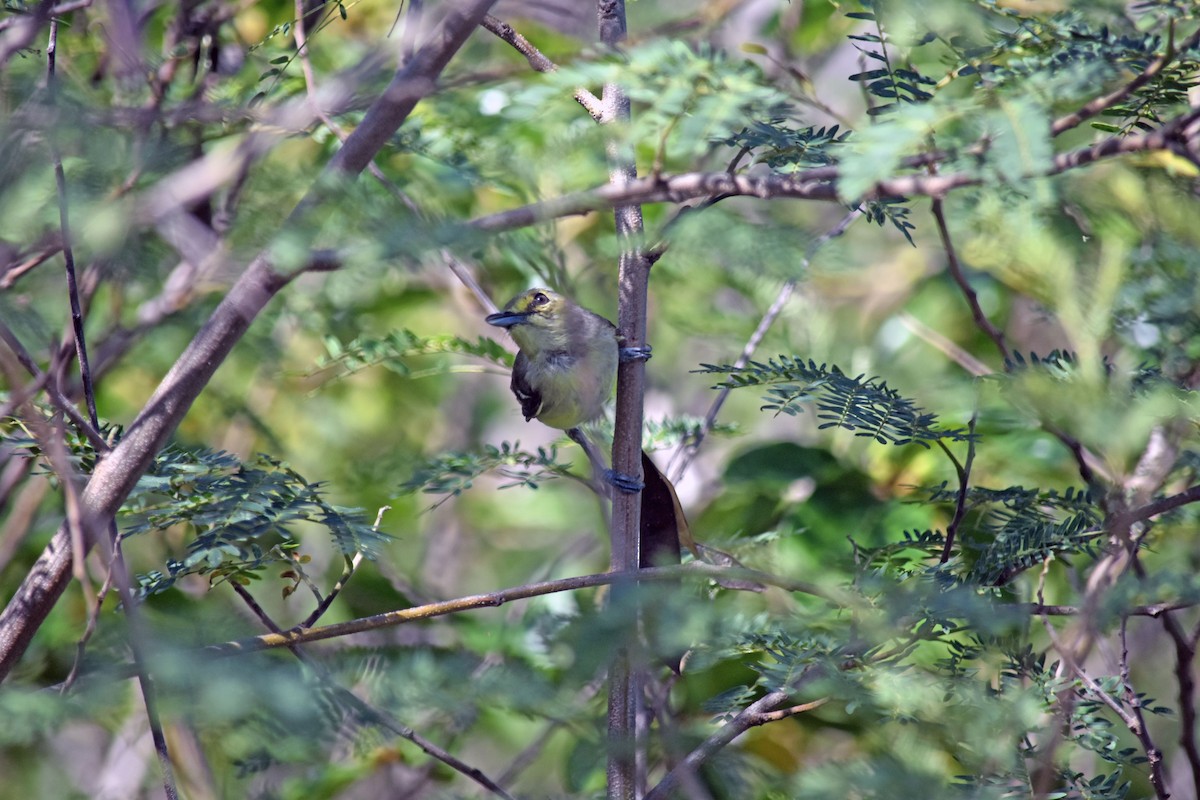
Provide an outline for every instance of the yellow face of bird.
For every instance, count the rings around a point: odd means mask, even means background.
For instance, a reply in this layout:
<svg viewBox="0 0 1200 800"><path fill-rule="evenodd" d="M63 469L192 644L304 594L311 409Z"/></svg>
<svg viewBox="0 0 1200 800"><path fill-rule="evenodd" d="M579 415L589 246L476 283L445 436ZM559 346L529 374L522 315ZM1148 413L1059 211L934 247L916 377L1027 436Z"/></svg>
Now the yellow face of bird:
<svg viewBox="0 0 1200 800"><path fill-rule="evenodd" d="M533 288L515 297L507 303L503 311L487 316L486 321L490 324L508 329L519 347L524 350L540 350L539 343L558 338L569 332L562 330L562 321L570 302L564 297L546 288Z"/></svg>

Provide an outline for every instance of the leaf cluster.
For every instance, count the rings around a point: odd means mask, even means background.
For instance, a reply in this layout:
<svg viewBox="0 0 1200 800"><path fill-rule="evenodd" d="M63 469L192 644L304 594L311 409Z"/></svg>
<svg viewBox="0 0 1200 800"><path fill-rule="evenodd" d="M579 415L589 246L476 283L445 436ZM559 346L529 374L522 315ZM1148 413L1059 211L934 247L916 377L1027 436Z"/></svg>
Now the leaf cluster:
<svg viewBox="0 0 1200 800"><path fill-rule="evenodd" d="M132 537L184 524L194 535L182 560L168 560L166 574L156 571L141 578L141 590L147 594L161 593L182 577L193 574L211 575L210 581L232 579L242 582L256 579L266 568L282 562L295 569L303 558L292 555L298 546L297 526L306 522L324 529L342 554L362 553L374 557L379 546L391 538L374 528L364 517L362 510L334 505L325 498L322 483L311 483L284 462L263 454L246 463L226 452L204 449L192 451L169 445L159 456L121 509L119 518L123 537Z"/></svg>
<svg viewBox="0 0 1200 800"><path fill-rule="evenodd" d="M546 481L571 475L569 465L558 462L557 447L544 448L540 447L535 451L522 450L519 443L504 442L498 447L486 443L481 451L465 452L445 452L429 458L416 469L411 477L400 486L400 492L407 493L419 491L429 494L443 494L447 496L439 504L470 489L477 478L493 470L509 481L499 488L526 487L535 490Z"/></svg>
<svg viewBox="0 0 1200 800"><path fill-rule="evenodd" d="M849 39L855 43L855 49L868 59L877 64L876 68L850 75L847 79L860 83L869 95L885 102L867 108L868 116L879 116L896 111L904 104L922 103L932 99L934 95L928 89L936 86L936 81L923 75L915 68L894 65L888 49L891 43L875 8L876 2L864 2L870 10L861 12L847 12L846 17L875 22L876 33L865 32L850 35ZM934 40L934 35L929 33L913 44L918 47Z"/></svg>
<svg viewBox="0 0 1200 800"><path fill-rule="evenodd" d="M855 435L872 439L881 444L905 445L915 443L929 449L931 441L967 441L972 437L964 428L940 428L936 415L925 411L878 378L849 377L836 366L817 365L815 361L782 355L765 363L751 361L746 367L705 364L696 372L729 376L718 387L738 388L767 387L762 410L794 416L802 412L805 404L815 404L819 429L836 428L852 431Z"/></svg>

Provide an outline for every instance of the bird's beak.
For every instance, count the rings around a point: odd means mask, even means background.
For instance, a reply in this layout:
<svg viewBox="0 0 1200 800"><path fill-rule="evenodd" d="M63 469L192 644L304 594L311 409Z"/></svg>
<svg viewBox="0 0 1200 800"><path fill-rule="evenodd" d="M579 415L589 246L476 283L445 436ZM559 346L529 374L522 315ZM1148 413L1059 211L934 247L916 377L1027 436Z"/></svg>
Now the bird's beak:
<svg viewBox="0 0 1200 800"><path fill-rule="evenodd" d="M503 311L486 316L485 321L489 324L507 329L523 322L528 318L529 314L525 313L508 311Z"/></svg>

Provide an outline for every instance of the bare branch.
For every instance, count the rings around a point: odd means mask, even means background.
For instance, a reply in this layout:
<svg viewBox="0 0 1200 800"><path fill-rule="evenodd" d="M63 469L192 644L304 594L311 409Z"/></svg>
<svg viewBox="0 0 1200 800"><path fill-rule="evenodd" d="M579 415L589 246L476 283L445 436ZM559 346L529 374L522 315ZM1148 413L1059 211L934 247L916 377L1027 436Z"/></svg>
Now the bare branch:
<svg viewBox="0 0 1200 800"><path fill-rule="evenodd" d="M42 14L45 18L60 17L70 12L86 8L92 5L93 0L68 0L70 1L51 6L47 3L39 4L47 8L37 10L34 15L6 9L10 16L0 21L0 33L16 26L21 25L37 14Z"/></svg>
<svg viewBox="0 0 1200 800"><path fill-rule="evenodd" d="M969 306L975 323L995 344L1001 356L1002 364L1009 359L1009 353L1003 334L989 319L979 304L978 295L968 281L959 261L956 249L950 236L944 213L943 201L939 196L932 200L931 212L935 220L943 248L946 254L948 267L952 277L961 290Z"/></svg>
<svg viewBox="0 0 1200 800"><path fill-rule="evenodd" d="M812 671L807 668L788 686L772 691L753 703L723 725L717 731L694 750L650 791L645 796L644 800L664 800L669 797L685 774L694 773L718 752L750 728L790 716L822 705L825 700L798 705L786 710L776 711L794 692L800 685L809 679Z"/></svg>
<svg viewBox="0 0 1200 800"><path fill-rule="evenodd" d="M207 646L196 651L196 656L227 657L345 636L478 609L499 607L511 602L556 593L610 585L630 580L635 574L639 582L669 582L687 579L715 580L724 579L774 586L785 591L811 595L841 607L865 609L868 605L852 593L741 567L723 567L692 561L687 565L649 568L633 572L606 572L520 585L484 594L471 595L397 610L339 623L306 629L294 628L279 634L270 634ZM128 677L128 673L119 668L95 673L110 678Z"/></svg>
<svg viewBox="0 0 1200 800"><path fill-rule="evenodd" d="M68 418L76 429L86 437L99 454L107 452L110 448L100 432L83 416L69 399L55 386L48 373L42 371L8 326L0 320L0 339L13 353L23 368L35 379L33 385L29 389L34 391L45 387L51 403ZM14 398L14 407L27 398Z"/></svg>
<svg viewBox="0 0 1200 800"><path fill-rule="evenodd" d="M1148 503L1141 507L1129 510L1121 521L1121 524L1128 525L1147 520L1187 504L1200 501L1200 484L1197 484L1180 493Z"/></svg>
<svg viewBox="0 0 1200 800"><path fill-rule="evenodd" d="M477 218L467 224L484 231L510 230L548 220L639 203L681 202L718 195L834 201L838 200L836 185L841 173L837 167L821 167L788 175L772 174L754 176L724 172L686 173L675 175L657 175L639 178L618 186L612 184ZM1136 136L1112 137L1092 146L1059 154L1041 177L1052 176L1102 160L1130 153L1156 151L1177 151L1195 146L1200 110L1195 109L1150 132ZM981 184L981 176L962 173L940 175L907 175L881 180L866 192L862 199L901 196L940 197L956 189ZM929 163L929 155L919 162Z"/></svg>
<svg viewBox="0 0 1200 800"><path fill-rule="evenodd" d="M521 54L536 72L547 73L557 70L557 65L542 53L509 24L491 15L486 15L481 23L483 27L510 45ZM600 99L583 87L575 89L574 98L589 114L595 121L600 122L603 116L603 106Z"/></svg>

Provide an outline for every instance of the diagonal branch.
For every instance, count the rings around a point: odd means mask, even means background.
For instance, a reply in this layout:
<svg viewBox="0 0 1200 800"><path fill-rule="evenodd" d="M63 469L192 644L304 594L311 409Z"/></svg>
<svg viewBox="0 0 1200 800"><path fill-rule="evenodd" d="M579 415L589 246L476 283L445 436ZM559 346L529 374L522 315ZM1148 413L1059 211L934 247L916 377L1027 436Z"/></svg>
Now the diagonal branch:
<svg viewBox="0 0 1200 800"><path fill-rule="evenodd" d="M945 217L942 198L937 197L932 200L931 212L935 220L938 231L947 259L948 268L952 277L962 292L969 306L976 326L990 338L1000 352L1002 364L1009 359L1008 349L1003 333L991 322L980 305L977 294L967 279L959 261L956 249L950 236Z"/></svg>
<svg viewBox="0 0 1200 800"><path fill-rule="evenodd" d="M671 479L676 482L686 473L708 433L713 429L720 411L732 390L731 386L723 386L712 403L699 430L691 440L681 445L676 455L678 462L672 469ZM783 284L772 304L765 313L751 335L734 365L736 369L744 368L783 309L798 284L798 279L790 279ZM862 215L862 207L858 206L852 210L835 225L812 241L806 249L797 271L802 275L806 273L816 252L829 241L842 235L854 221Z"/></svg>
<svg viewBox="0 0 1200 800"><path fill-rule="evenodd" d="M807 711L822 705L826 701L822 700L792 706L786 709L779 709L798 688L810 679L812 669L805 669L790 684L770 692L744 709L695 749L652 789L643 800L665 800L670 797L684 775L696 773L702 765L742 734L751 728Z"/></svg>
<svg viewBox="0 0 1200 800"><path fill-rule="evenodd" d="M526 59L532 69L541 73L548 73L557 70L557 65L547 57L509 24L491 15L486 15L481 23L483 27L511 46ZM575 89L574 98L592 117L595 121L600 122L603 116L603 107L600 99L583 87Z"/></svg>
<svg viewBox="0 0 1200 800"><path fill-rule="evenodd" d="M254 258L165 377L111 454L100 462L81 499L88 512L103 520L111 519L198 396L267 303L296 276L277 273L266 250ZM437 77L495 0L464 0L451 7L430 39L397 74L326 168L326 173L358 174L405 120L417 101L435 88ZM8 675L70 580L71 553L68 530L60 528L0 616L0 681ZM296 225L303 213L319 204L322 195L319 180L287 221Z"/></svg>
<svg viewBox="0 0 1200 800"><path fill-rule="evenodd" d="M367 617L310 628L293 628L280 634L269 634L207 646L188 654L193 658L209 657L222 658L340 637L485 608L493 608L524 599L557 593L601 586L609 586L628 580L635 574L639 582L673 582L681 579L730 580L773 586L787 591L811 595L841 607L860 609L867 607L857 597L849 592L741 567L724 567L694 561L686 565L650 568L635 572L608 572L530 583L482 594L470 595L382 613ZM115 678L128 677L129 672L118 669L95 672L96 677Z"/></svg>
<svg viewBox="0 0 1200 800"><path fill-rule="evenodd" d="M1148 64L1144 70L1128 83L1108 94L1095 98L1076 111L1059 118L1051 125L1051 136L1057 136L1121 102L1151 81L1167 67L1179 54L1195 48L1200 42L1200 28L1177 47L1174 43L1174 22L1169 29L1169 39L1165 52Z"/></svg>

